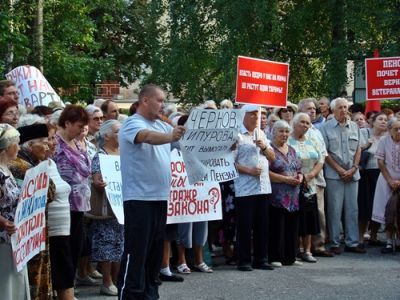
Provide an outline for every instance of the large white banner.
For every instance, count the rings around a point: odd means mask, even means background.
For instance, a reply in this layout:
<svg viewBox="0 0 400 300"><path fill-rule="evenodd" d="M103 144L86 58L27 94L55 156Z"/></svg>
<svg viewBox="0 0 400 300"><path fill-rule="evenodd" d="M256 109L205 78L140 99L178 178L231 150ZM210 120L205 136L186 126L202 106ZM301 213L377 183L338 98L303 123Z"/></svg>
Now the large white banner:
<svg viewBox="0 0 400 300"><path fill-rule="evenodd" d="M171 153L171 171L172 177L170 195L168 205L167 224L217 220L222 219L222 204L220 188L218 182L200 182L193 184L189 184L184 161L180 152L175 148Z"/></svg>
<svg viewBox="0 0 400 300"><path fill-rule="evenodd" d="M62 102L60 98L46 79L43 75L37 68L33 66L20 66L14 69L6 74L6 78L15 82L20 95L19 96L19 103L27 108L32 108L41 105L48 106L49 103L53 101Z"/></svg>
<svg viewBox="0 0 400 300"><path fill-rule="evenodd" d="M28 170L27 171L21 188L22 192L20 199L17 206L14 222L17 230L11 237L11 241L14 259L18 273L26 265L29 260L41 251L45 249L46 243L46 231L45 210L47 202L47 195L49 184L49 179L47 171L49 162L45 161L37 166Z"/></svg>
<svg viewBox="0 0 400 300"><path fill-rule="evenodd" d="M245 112L241 110L228 109L218 110L194 109L191 113L186 124L187 129L184 135L179 141L184 160L186 165L189 183L193 184L200 181L211 181L222 182L231 180L239 176L234 164L234 157L231 150L232 145L237 141L240 127L242 125Z"/></svg>
<svg viewBox="0 0 400 300"><path fill-rule="evenodd" d="M123 208L122 187L122 183L120 167L120 156L99 154L100 166L103 181L107 183L105 190L108 200L115 216L120 224L124 224L124 212Z"/></svg>

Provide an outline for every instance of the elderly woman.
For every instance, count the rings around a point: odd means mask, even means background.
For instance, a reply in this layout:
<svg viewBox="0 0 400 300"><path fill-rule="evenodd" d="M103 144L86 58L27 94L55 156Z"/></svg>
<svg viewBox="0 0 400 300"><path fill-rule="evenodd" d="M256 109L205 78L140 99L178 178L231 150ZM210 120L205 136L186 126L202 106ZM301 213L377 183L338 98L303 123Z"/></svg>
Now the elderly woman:
<svg viewBox="0 0 400 300"><path fill-rule="evenodd" d="M301 255L301 259L306 262L315 263L317 260L311 255L311 236L316 235L320 233L320 225L318 211L316 178L323 166L324 161L324 157L320 149L319 144L306 134L311 126L311 121L309 115L304 113L297 113L293 120L293 130L288 141L289 145L293 147L296 151L297 155L301 162L301 171L304 177L304 183L308 188L308 195L315 195L315 203L306 207L300 202L299 219L299 235L301 239L304 252Z"/></svg>
<svg viewBox="0 0 400 300"><path fill-rule="evenodd" d="M48 175L53 182L56 188L54 199L48 206L48 229L50 252L51 274L53 290L56 290L58 299L66 300L70 300L74 299L74 280L75 276L72 261L70 242L70 223L69 194L72 188L61 177L54 161L50 158L54 154L57 142L56 139L56 127L48 124L48 150L45 154L49 161Z"/></svg>
<svg viewBox="0 0 400 300"><path fill-rule="evenodd" d="M70 245L74 272L75 272L80 254L84 238L83 231L83 216L85 212L90 210L90 194L89 177L91 173L91 165L87 152L81 149L75 139L83 132L85 126L88 122L88 115L82 107L75 105L69 105L63 110L58 121L59 131L56 136L57 144L55 153L53 158L56 163L57 167L62 179L71 186L71 193L69 194L70 214L71 219L70 232Z"/></svg>
<svg viewBox="0 0 400 300"><path fill-rule="evenodd" d="M289 124L291 124L292 121L295 113L296 113L298 109L296 104L294 104L288 101L287 103L287 107L285 108L276 108L274 111L275 115L276 115L281 119L285 121Z"/></svg>
<svg viewBox="0 0 400 300"><path fill-rule="evenodd" d="M46 159L46 151L48 151L48 129L45 123L35 123L33 124L19 127L21 149L18 153L17 159L13 161L10 166L11 171L17 180L17 184L21 185L24 179L26 171ZM46 249L35 256L28 263L28 273L30 286L31 296L32 299L50 299L52 291L49 255L48 240L46 240ZM47 199L48 203L51 202L54 196L54 184L50 182L48 195ZM25 124L24 120L20 120ZM27 114L27 120L29 117Z"/></svg>
<svg viewBox="0 0 400 300"><path fill-rule="evenodd" d="M18 124L20 115L18 108L18 105L12 100L2 100L4 101L0 101L0 123L5 123L10 125L16 128Z"/></svg>
<svg viewBox="0 0 400 300"><path fill-rule="evenodd" d="M124 234L123 229L123 225L119 224L113 212L108 200L104 189L107 183L103 179L100 168L99 154L108 155L119 155L119 150L118 135L120 124L118 120L108 120L102 124L98 133L97 138L99 146L99 150L92 161L92 175L93 179L92 186L91 209L90 213L93 217L92 228L92 261L98 262L103 276L103 285L100 289L100 293L106 295L114 296L118 295L118 291L115 285L119 271L121 257L123 252Z"/></svg>
<svg viewBox="0 0 400 300"><path fill-rule="evenodd" d="M372 128L363 128L360 130L361 134L361 147L362 151L367 152L368 156L360 170L360 179L358 191L358 207L359 233L360 245L364 244L364 238L369 226L371 234L368 244L374 246L379 246L383 243L377 239L377 232L380 226L377 222L371 221L374 196L377 182L380 172L377 159L375 155L379 142L387 134L387 116L383 113L377 113L372 118Z"/></svg>
<svg viewBox="0 0 400 300"><path fill-rule="evenodd" d="M239 173L239 177L234 180L235 190L235 200L237 235L238 270L243 271L252 271L253 268L257 269L270 270L274 268L267 263L268 214L269 212L269 199L271 192L271 185L268 172L269 168L269 162L274 160L275 156L270 145L263 132L257 127L259 119L259 108L254 105L245 105L241 108L246 111L235 153L235 163ZM253 260L251 256L252 238L253 236Z"/></svg>
<svg viewBox="0 0 400 300"><path fill-rule="evenodd" d="M16 230L14 223L14 218L19 197L20 191L14 178L9 168L10 162L16 158L19 150L19 132L11 126L7 124L0 124L0 271L0 289L2 299L10 299L23 300L30 299L28 276L26 266L21 272L17 272L15 266L13 258L10 237Z"/></svg>
<svg viewBox="0 0 400 300"><path fill-rule="evenodd" d="M372 220L385 225L385 209L388 199L392 196L393 191L397 191L400 187L400 119L396 118L392 118L388 122L389 135L384 136L379 143L375 155L378 161L378 166L381 172L378 178L375 192L372 216ZM382 253L389 253L393 251L392 239L395 232L388 231L386 232L387 238L387 243L386 247L382 249Z"/></svg>
<svg viewBox="0 0 400 300"><path fill-rule="evenodd" d="M269 173L272 184L271 202L269 224L270 228L269 232L268 255L269 262L276 267L280 267L283 265L301 265L296 260L296 253L298 242L299 212L299 187L303 179L301 172L301 161L297 158L296 150L287 143L290 130L289 124L283 120L275 122L273 129L273 136L272 147L274 151L276 159L271 163Z"/></svg>

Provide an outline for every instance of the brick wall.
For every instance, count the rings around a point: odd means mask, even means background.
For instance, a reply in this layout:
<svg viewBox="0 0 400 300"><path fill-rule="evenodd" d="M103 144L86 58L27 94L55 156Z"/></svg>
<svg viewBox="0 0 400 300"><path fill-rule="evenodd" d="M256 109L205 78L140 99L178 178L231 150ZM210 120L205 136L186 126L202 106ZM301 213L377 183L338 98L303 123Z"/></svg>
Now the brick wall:
<svg viewBox="0 0 400 300"><path fill-rule="evenodd" d="M95 85L95 94L96 98L109 99L113 99L113 96L118 95L120 92L120 84L116 81L106 81Z"/></svg>

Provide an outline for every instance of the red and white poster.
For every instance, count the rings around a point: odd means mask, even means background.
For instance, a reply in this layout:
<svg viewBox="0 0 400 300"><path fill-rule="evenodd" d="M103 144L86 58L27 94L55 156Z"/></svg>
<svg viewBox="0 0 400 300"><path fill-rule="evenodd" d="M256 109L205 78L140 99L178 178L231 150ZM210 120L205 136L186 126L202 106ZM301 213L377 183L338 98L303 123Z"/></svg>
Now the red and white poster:
<svg viewBox="0 0 400 300"><path fill-rule="evenodd" d="M171 153L171 170L172 176L170 194L167 213L167 224L193 222L216 220L222 219L222 203L220 187L218 182L201 181L194 184L189 184L186 168L181 153L175 148Z"/></svg>
<svg viewBox="0 0 400 300"><path fill-rule="evenodd" d="M236 96L236 103L251 104L273 107L286 107L287 96L288 92L289 72L289 64L254 58L239 56L237 62Z"/></svg>
<svg viewBox="0 0 400 300"><path fill-rule="evenodd" d="M384 58L369 58L365 60L366 86L366 90L367 100L377 100L396 99L400 99L400 57L388 57Z"/></svg>

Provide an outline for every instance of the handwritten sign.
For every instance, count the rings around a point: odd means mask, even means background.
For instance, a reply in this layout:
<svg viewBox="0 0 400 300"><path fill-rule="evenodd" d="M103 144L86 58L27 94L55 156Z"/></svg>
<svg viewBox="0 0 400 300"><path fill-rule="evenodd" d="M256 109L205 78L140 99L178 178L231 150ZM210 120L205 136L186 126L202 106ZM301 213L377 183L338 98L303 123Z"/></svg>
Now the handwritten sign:
<svg viewBox="0 0 400 300"><path fill-rule="evenodd" d="M286 107L287 96L288 92L289 72L289 64L254 58L249 57L239 56L237 62L236 96L236 103L253 104L274 107Z"/></svg>
<svg viewBox="0 0 400 300"><path fill-rule="evenodd" d="M167 224L205 221L222 219L222 215L221 194L219 184L216 182L200 182L193 184L189 184L185 165L180 152L175 148L171 153L171 171L172 175L170 195L168 205Z"/></svg>
<svg viewBox="0 0 400 300"><path fill-rule="evenodd" d="M120 224L124 224L124 212L123 208L122 187L122 181L120 167L120 156L99 154L100 167L103 180L107 183L105 190L108 200L115 216Z"/></svg>
<svg viewBox="0 0 400 300"><path fill-rule="evenodd" d="M240 127L243 121L245 112L242 110L206 110L196 109L191 112L186 125L187 129L184 135L179 141L183 157L186 167L189 183L193 184L200 181L209 181L222 182L231 180L239 176L234 163L234 157L230 147L237 141Z"/></svg>
<svg viewBox="0 0 400 300"><path fill-rule="evenodd" d="M366 88L367 100L399 99L400 99L400 57L387 57L385 58L369 58L365 60L366 78Z"/></svg>
<svg viewBox="0 0 400 300"><path fill-rule="evenodd" d="M60 98L43 75L38 69L32 66L19 66L6 74L6 78L15 82L20 95L19 98L19 103L27 108L32 108L41 105L48 106L49 103L55 101L62 103Z"/></svg>
<svg viewBox="0 0 400 300"><path fill-rule="evenodd" d="M14 222L17 230L11 237L11 241L14 260L16 265L17 271L20 272L30 259L41 251L45 249L46 243L46 231L45 210L47 202L47 195L49 184L49 178L47 172L48 166L48 162L46 161L33 168L27 170L22 186L22 194L17 206Z"/></svg>

